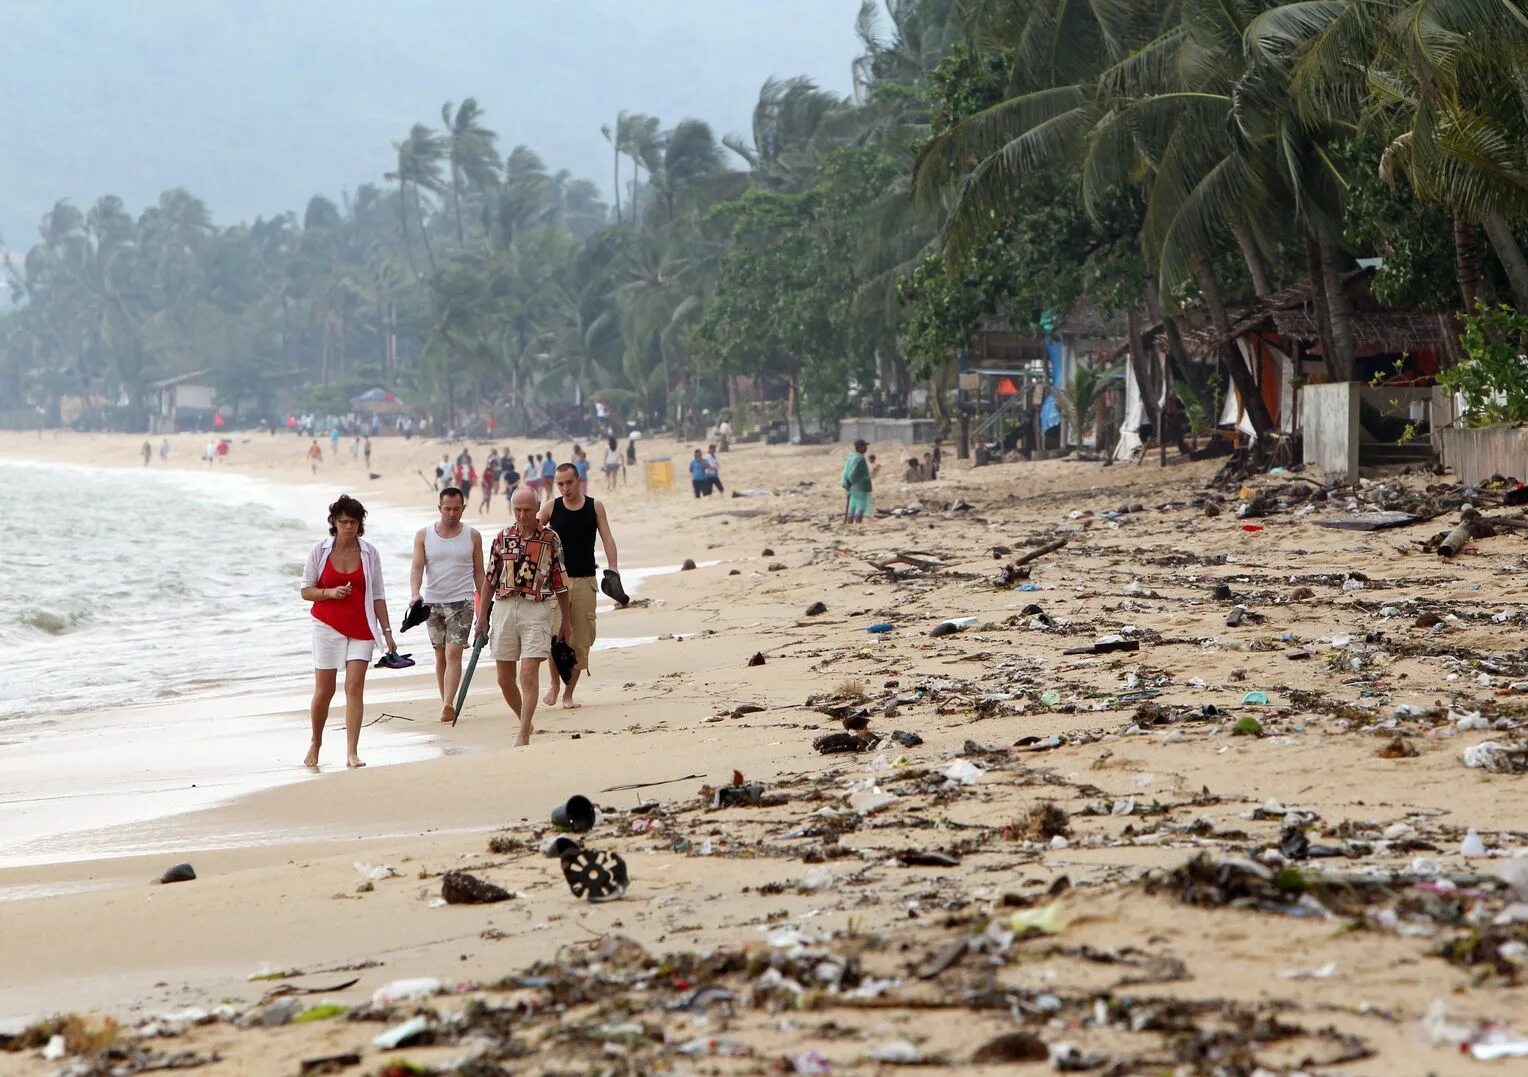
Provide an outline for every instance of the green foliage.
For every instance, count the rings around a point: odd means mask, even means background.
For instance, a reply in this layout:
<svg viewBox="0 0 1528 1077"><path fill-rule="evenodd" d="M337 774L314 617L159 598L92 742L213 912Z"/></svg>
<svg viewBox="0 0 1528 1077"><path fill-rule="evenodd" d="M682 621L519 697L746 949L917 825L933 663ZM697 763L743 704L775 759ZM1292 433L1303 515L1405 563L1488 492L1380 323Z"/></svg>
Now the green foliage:
<svg viewBox="0 0 1528 1077"><path fill-rule="evenodd" d="M839 149L827 156L815 185L799 194L757 190L713 210L711 219L730 223L732 248L722 257L715 295L704 315L686 337L690 347L705 361L724 372L795 379L805 413L828 421L847 413L854 391L867 389L873 378L877 327L870 317L855 312L851 299L864 281L851 255L861 236L868 205L896 174L893 161L875 148Z"/></svg>
<svg viewBox="0 0 1528 1077"><path fill-rule="evenodd" d="M1372 285L1375 298L1389 306L1443 312L1454 308L1458 301L1450 216L1439 204L1420 201L1403 175L1390 185L1379 178L1380 147L1372 137L1345 141L1336 148L1351 178L1344 202L1344 239L1358 253L1383 258Z"/></svg>
<svg viewBox="0 0 1528 1077"><path fill-rule="evenodd" d="M1462 361L1438 374L1438 381L1451 391L1464 396L1466 420L1473 426L1528 422L1528 348L1528 315L1506 306L1487 307L1482 303L1476 312L1465 317L1461 341Z"/></svg>

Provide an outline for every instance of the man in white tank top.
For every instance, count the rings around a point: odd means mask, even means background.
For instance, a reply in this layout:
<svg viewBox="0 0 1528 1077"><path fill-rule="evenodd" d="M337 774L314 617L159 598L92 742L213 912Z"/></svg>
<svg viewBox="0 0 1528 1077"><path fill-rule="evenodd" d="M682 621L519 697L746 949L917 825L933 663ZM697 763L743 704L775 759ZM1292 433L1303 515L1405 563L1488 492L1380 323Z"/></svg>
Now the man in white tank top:
<svg viewBox="0 0 1528 1077"><path fill-rule="evenodd" d="M440 521L418 531L414 539L411 572L411 601L422 601L431 608L426 627L435 653L435 670L442 703L441 722L452 722L456 717L453 705L462 676L462 652L469 642L475 613L473 599L485 579L482 539L476 530L461 523L466 500L461 490L450 485L439 493Z"/></svg>

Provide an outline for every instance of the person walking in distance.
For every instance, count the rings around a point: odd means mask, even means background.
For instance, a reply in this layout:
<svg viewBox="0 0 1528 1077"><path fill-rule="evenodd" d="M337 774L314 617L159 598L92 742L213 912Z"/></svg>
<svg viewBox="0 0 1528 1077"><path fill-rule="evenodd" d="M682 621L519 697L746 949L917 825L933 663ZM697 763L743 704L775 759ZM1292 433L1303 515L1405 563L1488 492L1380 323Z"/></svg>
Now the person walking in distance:
<svg viewBox="0 0 1528 1077"><path fill-rule="evenodd" d="M608 446L603 465L603 471L606 478L606 486L607 492L613 492L616 487L618 474L623 468L623 459L615 436L611 435L608 439Z"/></svg>
<svg viewBox="0 0 1528 1077"><path fill-rule="evenodd" d="M462 674L462 652L468 644L473 623L473 601L484 582L484 561L481 534L461 522L467 499L461 490L450 486L438 495L439 520L415 533L411 569L411 602L423 601L430 609L426 627L435 653L435 672L442 703L441 722L452 722L456 717L454 703Z"/></svg>
<svg viewBox="0 0 1528 1077"><path fill-rule="evenodd" d="M522 486L510 500L515 523L499 532L491 544L487 571L480 592L473 639L488 634L491 604L492 654L495 660L498 684L507 703L520 722L516 746L529 744L538 697L539 666L549 657L553 634L552 601L556 601L560 616L555 635L566 638L571 616L561 542L555 531L541 526L536 517L540 502L534 492Z"/></svg>
<svg viewBox="0 0 1528 1077"><path fill-rule="evenodd" d="M856 440L853 447L854 451L850 453L845 462L841 477L841 485L847 492L845 523L861 524L868 513L873 516L872 499L873 483L871 469L865 455L869 445L864 440Z"/></svg>
<svg viewBox="0 0 1528 1077"><path fill-rule="evenodd" d="M704 458L706 465L706 473L714 490L718 492L726 492L719 475L719 462L716 444L709 444Z"/></svg>
<svg viewBox="0 0 1528 1077"><path fill-rule="evenodd" d="M562 705L569 710L581 706L572 697L582 672L587 671L590 651L596 637L596 600L598 595L594 542L597 533L602 544L608 569L618 572L618 555L604 505L585 495L583 482L574 466L566 463L559 466L554 476L559 496L542 504L537 521L553 530L561 540L566 565L571 619L565 639L577 654L577 665L563 692ZM549 664L550 687L542 702L555 707L558 697L559 675L555 665Z"/></svg>

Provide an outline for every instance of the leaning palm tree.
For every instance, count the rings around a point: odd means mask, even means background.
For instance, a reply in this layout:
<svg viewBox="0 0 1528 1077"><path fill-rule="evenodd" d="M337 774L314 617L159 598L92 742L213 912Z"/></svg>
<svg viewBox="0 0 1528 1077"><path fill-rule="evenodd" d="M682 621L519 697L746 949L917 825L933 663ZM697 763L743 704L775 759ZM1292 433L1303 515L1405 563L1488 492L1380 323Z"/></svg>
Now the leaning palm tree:
<svg viewBox="0 0 1528 1077"><path fill-rule="evenodd" d="M1286 71L1294 102L1309 122L1332 116L1353 116L1389 141L1379 168L1387 180L1404 170L1414 190L1453 212L1457 278L1466 309L1472 309L1481 294L1477 226L1482 226L1506 272L1519 306L1528 310L1528 264L1508 222L1528 216L1528 91L1521 74L1528 52L1528 17L1512 0L1412 0L1403 4L1376 0L1326 0L1320 3L1288 3L1261 14L1248 29L1247 42L1250 55Z"/></svg>
<svg viewBox="0 0 1528 1077"><path fill-rule="evenodd" d="M452 113L452 102L446 102L441 109L446 157L449 165L458 245L465 244L462 215L463 183L464 177L480 188L491 188L497 179L498 161L495 146L496 134L480 122L484 112L473 97L467 97Z"/></svg>
<svg viewBox="0 0 1528 1077"><path fill-rule="evenodd" d="M407 242L406 213L408 191L411 186L416 219L432 272L438 272L424 221L421 188L437 195L446 189L442 173L442 162L446 153L446 141L426 125L415 123L404 141L393 143L397 156L397 170L387 173L386 178L398 181L400 198L400 219L405 246Z"/></svg>

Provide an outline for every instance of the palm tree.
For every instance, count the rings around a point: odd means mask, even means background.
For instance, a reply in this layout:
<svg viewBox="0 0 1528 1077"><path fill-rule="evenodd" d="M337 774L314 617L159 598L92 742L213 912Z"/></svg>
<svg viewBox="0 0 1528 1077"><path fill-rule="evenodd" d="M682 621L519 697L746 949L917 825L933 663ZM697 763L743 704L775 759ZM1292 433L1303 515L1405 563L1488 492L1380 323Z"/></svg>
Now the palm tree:
<svg viewBox="0 0 1528 1077"><path fill-rule="evenodd" d="M387 173L386 177L399 183L400 209L400 220L405 246L407 242L406 211L408 188L412 186L415 216L433 274L438 271L424 221L421 188L437 194L445 190L442 172L442 162L446 153L446 140L425 125L415 123L404 141L393 143L397 158L397 170Z"/></svg>
<svg viewBox="0 0 1528 1077"><path fill-rule="evenodd" d="M1519 73L1528 51L1522 13L1515 4L1484 0L1419 0L1398 4L1364 0L1332 0L1322 3L1290 3L1262 13L1248 30L1247 43L1252 55L1285 71L1301 116L1312 121L1331 116L1350 117L1384 133L1389 143L1380 163L1381 178L1392 178L1404 168L1414 190L1453 211L1457 277L1466 309L1473 309L1482 288L1476 227L1482 225L1506 273L1519 307L1528 311L1528 263L1509 223L1528 211L1528 102L1524 101Z"/></svg>
<svg viewBox="0 0 1528 1077"><path fill-rule="evenodd" d="M446 102L441 109L446 157L449 164L458 245L465 244L462 215L463 181L464 176L479 188L491 188L497 180L498 162L495 146L496 134L479 122L484 113L472 96L464 99L453 115L451 102Z"/></svg>

